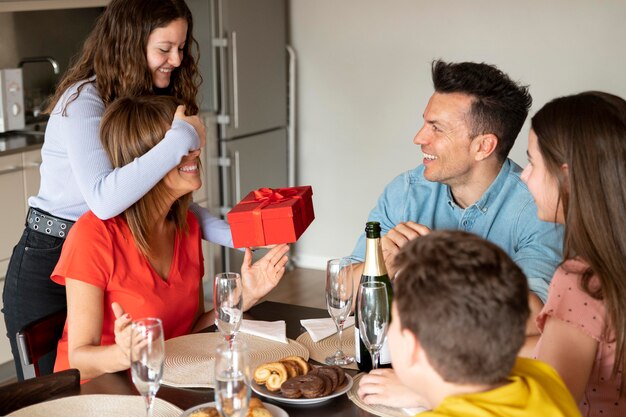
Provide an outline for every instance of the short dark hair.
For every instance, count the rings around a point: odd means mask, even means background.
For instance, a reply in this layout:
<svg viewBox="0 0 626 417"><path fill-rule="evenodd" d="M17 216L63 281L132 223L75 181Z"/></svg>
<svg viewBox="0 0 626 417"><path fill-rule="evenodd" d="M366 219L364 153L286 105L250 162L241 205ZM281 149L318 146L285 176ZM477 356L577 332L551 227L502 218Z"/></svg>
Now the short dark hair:
<svg viewBox="0 0 626 417"><path fill-rule="evenodd" d="M525 325L529 315L528 296L528 286L523 272L502 249L478 236L462 231L434 231L427 235L413 240L403 247L395 261L399 272L394 281L394 295L399 317L401 327L412 332L419 341L426 353L432 366L445 381L452 383L481 384L494 384L504 381L510 374L519 351L525 339Z"/></svg>
<svg viewBox="0 0 626 417"><path fill-rule="evenodd" d="M498 139L496 155L500 161L505 161L523 125L532 104L532 98L528 90L528 86L523 86L513 81L504 73L495 66L484 63L463 62L459 63L447 63L441 60L434 60L432 64L432 77L435 91L439 93L462 93L472 96L473 100L469 114L469 120L470 138L483 134L494 134Z"/></svg>

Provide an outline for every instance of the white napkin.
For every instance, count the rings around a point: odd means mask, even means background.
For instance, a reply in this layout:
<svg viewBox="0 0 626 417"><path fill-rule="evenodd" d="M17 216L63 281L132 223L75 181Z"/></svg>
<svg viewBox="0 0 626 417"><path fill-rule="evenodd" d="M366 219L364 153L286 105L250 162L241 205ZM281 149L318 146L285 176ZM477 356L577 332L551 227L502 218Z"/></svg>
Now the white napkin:
<svg viewBox="0 0 626 417"><path fill-rule="evenodd" d="M271 322L265 321L251 320L243 319L240 328L240 332L247 333L252 335L287 344L288 342L286 335L286 324L284 320Z"/></svg>
<svg viewBox="0 0 626 417"><path fill-rule="evenodd" d="M413 416L423 412L428 411L428 409L424 407L418 407L414 408L402 408L402 411L406 413L409 416Z"/></svg>
<svg viewBox="0 0 626 417"><path fill-rule="evenodd" d="M330 336L336 333L337 329L334 320L331 318L324 318L320 319L311 319L301 320L301 324L308 332L314 342L317 342ZM354 316L349 316L344 323L344 329L354 325Z"/></svg>

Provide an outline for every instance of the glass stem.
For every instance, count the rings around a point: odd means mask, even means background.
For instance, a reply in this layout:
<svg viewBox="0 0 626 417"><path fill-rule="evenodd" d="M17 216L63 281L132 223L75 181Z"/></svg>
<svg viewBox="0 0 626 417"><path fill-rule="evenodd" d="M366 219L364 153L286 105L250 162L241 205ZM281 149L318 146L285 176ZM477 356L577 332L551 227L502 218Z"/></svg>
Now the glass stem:
<svg viewBox="0 0 626 417"><path fill-rule="evenodd" d="M144 397L146 405L146 416L148 417L152 417L153 413L154 396L149 394Z"/></svg>
<svg viewBox="0 0 626 417"><path fill-rule="evenodd" d="M343 323L339 324L337 324L338 332L338 353L341 352L342 354L342 337L343 327Z"/></svg>
<svg viewBox="0 0 626 417"><path fill-rule="evenodd" d="M372 350L370 351L372 362L372 369L378 369L379 353L379 351L377 350Z"/></svg>

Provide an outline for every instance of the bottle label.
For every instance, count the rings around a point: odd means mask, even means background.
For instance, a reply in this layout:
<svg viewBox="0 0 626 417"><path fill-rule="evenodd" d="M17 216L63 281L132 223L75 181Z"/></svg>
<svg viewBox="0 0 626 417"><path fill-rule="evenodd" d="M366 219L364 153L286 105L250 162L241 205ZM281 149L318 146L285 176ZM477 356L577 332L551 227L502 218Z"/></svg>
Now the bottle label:
<svg viewBox="0 0 626 417"><path fill-rule="evenodd" d="M358 364L359 363L361 362L360 353L359 342L360 344L360 334L359 330L355 325L354 329L355 349L355 360Z"/></svg>

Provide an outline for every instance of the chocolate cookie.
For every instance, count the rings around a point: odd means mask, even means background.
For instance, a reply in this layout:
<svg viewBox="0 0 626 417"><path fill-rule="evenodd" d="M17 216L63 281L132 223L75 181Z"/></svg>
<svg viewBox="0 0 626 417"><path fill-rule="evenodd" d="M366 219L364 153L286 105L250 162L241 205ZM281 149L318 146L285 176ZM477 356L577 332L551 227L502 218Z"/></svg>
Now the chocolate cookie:
<svg viewBox="0 0 626 417"><path fill-rule="evenodd" d="M339 377L337 371L328 366L322 366L313 369L309 374L315 374L313 375L322 374L326 376L330 379L332 385L331 388L331 393L335 390L339 384Z"/></svg>
<svg viewBox="0 0 626 417"><path fill-rule="evenodd" d="M319 376L308 374L294 377L289 379L282 384L281 389L282 394L287 398L299 398L303 396L306 398L315 398L321 395L324 391L324 381Z"/></svg>
<svg viewBox="0 0 626 417"><path fill-rule="evenodd" d="M329 367L335 370L338 375L339 379L338 386L340 386L344 383L345 379L345 372L342 367L335 365L329 366Z"/></svg>
<svg viewBox="0 0 626 417"><path fill-rule="evenodd" d="M324 373L320 373L318 372L313 374L321 378L324 382L324 391L319 395L320 397L329 395L333 392L332 383L331 379L326 375Z"/></svg>

